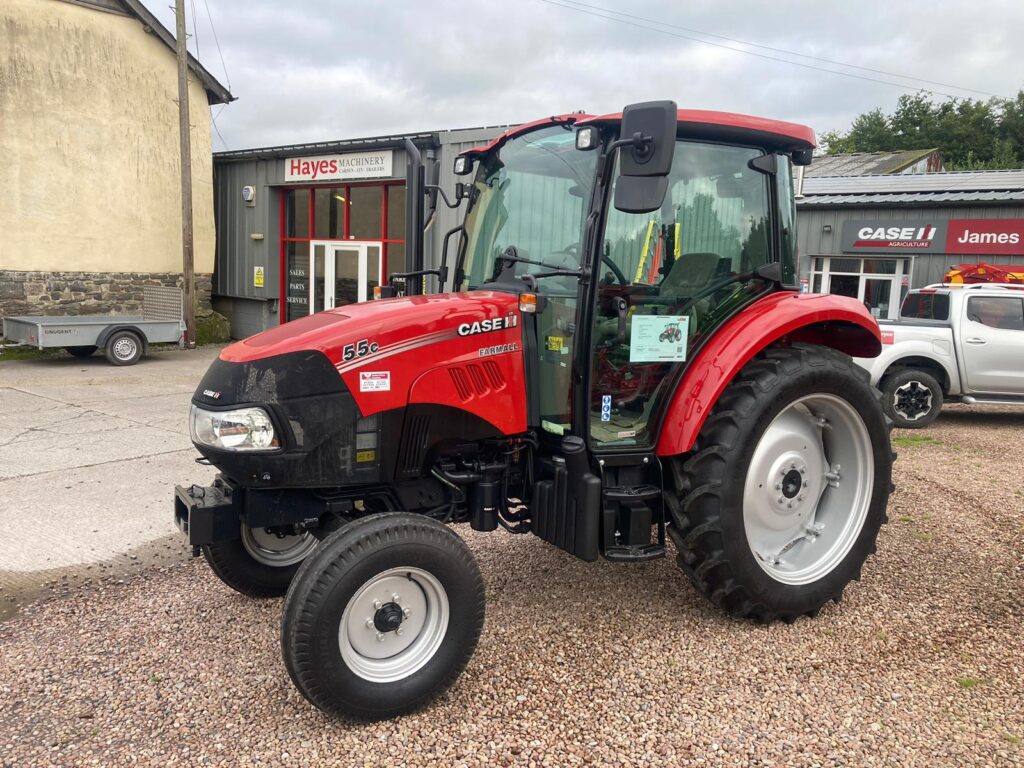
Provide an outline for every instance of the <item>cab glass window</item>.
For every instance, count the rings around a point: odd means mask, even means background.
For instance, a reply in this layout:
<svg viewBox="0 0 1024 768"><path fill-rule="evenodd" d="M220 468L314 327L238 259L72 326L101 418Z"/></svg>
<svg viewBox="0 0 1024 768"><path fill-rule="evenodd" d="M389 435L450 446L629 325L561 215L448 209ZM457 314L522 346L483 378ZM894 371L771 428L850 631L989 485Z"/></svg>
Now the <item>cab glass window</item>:
<svg viewBox="0 0 1024 768"><path fill-rule="evenodd" d="M968 298L967 313L968 320L993 328L1018 331L1024 330L1024 300L1017 297L987 297L973 296Z"/></svg>
<svg viewBox="0 0 1024 768"><path fill-rule="evenodd" d="M949 294L929 293L910 293L905 297L900 313L903 318L922 320L947 321L949 317Z"/></svg>

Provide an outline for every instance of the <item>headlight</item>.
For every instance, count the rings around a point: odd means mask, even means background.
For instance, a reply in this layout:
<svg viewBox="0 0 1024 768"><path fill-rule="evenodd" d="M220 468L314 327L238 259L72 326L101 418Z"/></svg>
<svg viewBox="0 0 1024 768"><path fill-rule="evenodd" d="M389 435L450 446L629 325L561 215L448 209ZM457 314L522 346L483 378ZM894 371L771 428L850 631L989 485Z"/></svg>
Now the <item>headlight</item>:
<svg viewBox="0 0 1024 768"><path fill-rule="evenodd" d="M192 405L190 419L190 432L194 442L223 450L250 451L272 450L280 447L269 415L261 408L252 407L226 411L209 411Z"/></svg>

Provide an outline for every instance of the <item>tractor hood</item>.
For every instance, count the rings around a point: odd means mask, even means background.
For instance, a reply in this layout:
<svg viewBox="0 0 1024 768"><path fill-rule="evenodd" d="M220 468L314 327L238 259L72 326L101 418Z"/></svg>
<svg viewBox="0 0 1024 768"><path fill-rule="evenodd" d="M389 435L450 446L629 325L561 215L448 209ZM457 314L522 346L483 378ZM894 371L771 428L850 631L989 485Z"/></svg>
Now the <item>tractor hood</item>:
<svg viewBox="0 0 1024 768"><path fill-rule="evenodd" d="M493 291L473 291L460 293L413 296L348 305L302 318L254 336L223 349L219 361L238 364L255 363L288 355L292 360L312 354L323 363L321 353L354 397L363 416L406 405L413 382L428 370L442 366L458 366L490 356L521 351L521 318L516 295ZM203 401L201 390L195 394L197 402Z"/></svg>

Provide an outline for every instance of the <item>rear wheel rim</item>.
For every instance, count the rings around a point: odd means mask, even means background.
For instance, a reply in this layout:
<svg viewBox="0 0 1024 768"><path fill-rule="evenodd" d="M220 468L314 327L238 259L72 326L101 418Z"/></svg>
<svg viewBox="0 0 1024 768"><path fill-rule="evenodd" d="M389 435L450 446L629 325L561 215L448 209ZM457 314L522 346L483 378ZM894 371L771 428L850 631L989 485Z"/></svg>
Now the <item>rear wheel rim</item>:
<svg viewBox="0 0 1024 768"><path fill-rule="evenodd" d="M931 411L933 402L931 389L918 380L912 380L896 388L893 395L893 409L896 414L909 421L915 421L925 416Z"/></svg>
<svg viewBox="0 0 1024 768"><path fill-rule="evenodd" d="M366 581L348 602L342 616L338 632L338 640L342 659L350 671L362 679L377 683L395 682L409 677L428 663L440 648L448 627L450 611L447 593L438 579L428 572L415 567L400 567L387 570Z"/></svg>
<svg viewBox="0 0 1024 768"><path fill-rule="evenodd" d="M124 336L117 339L113 346L113 353L116 358L123 361L132 359L136 355L138 348L137 342L134 339Z"/></svg>
<svg viewBox="0 0 1024 768"><path fill-rule="evenodd" d="M806 585L822 579L842 562L859 537L867 517L873 490L873 454L869 431L859 413L847 401L834 395L821 393L796 399L782 410L763 433L751 458L744 486L743 517L747 542L758 565L774 580L789 585Z"/></svg>
<svg viewBox="0 0 1024 768"><path fill-rule="evenodd" d="M244 548L249 555L260 564L279 568L291 566L304 560L317 544L317 539L308 532L298 535L280 535L269 528L259 528L253 529L243 524L241 531L241 540Z"/></svg>

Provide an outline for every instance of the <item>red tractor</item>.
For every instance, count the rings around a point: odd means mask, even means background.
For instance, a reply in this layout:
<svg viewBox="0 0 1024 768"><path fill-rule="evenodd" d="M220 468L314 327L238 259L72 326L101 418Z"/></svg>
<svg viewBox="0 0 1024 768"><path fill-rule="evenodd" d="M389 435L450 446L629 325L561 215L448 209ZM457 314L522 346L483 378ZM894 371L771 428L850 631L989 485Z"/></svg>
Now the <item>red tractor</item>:
<svg viewBox="0 0 1024 768"><path fill-rule="evenodd" d="M302 694L325 712L366 719L391 717L422 705L454 682L474 651L484 622L484 584L472 553L450 524L533 535L588 562L600 557L626 564L662 558L670 536L683 572L722 611L761 622L813 616L859 575L884 520L892 482L889 429L876 392L850 357L876 356L881 348L878 324L856 299L798 293L791 166L810 163L815 136L805 126L733 114L678 109L671 101L628 106L622 114L555 116L519 127L455 159L456 173L473 177L458 190L468 209L440 268L391 276L412 294L319 312L226 347L196 389L190 418L193 443L220 474L212 486L176 489L175 520L222 581L254 598L285 595L282 642L285 667ZM426 271L451 292L415 295Z"/></svg>

